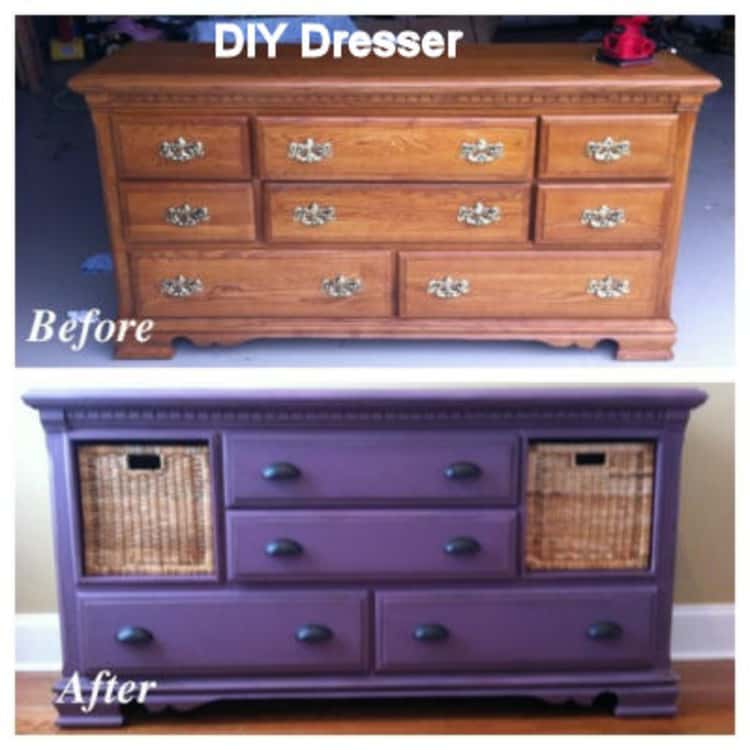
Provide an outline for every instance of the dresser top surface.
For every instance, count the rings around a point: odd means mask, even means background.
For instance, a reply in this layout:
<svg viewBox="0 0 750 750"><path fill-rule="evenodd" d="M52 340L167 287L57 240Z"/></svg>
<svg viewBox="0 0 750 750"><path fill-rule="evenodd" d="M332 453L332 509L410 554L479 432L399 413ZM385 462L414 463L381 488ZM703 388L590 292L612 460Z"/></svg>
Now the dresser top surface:
<svg viewBox="0 0 750 750"><path fill-rule="evenodd" d="M299 47L283 44L276 59L240 57L216 60L212 44L155 42L131 44L71 79L70 86L80 92L156 89L187 90L206 86L242 91L309 86L311 79L324 86L355 90L426 86L434 88L457 86L484 89L564 91L578 90L637 91L641 90L682 91L704 94L717 90L721 81L678 56L660 52L650 65L621 68L594 61L596 46L589 44L459 44L456 58L356 58L347 56L339 60L330 56L314 59L301 59Z"/></svg>
<svg viewBox="0 0 750 750"><path fill-rule="evenodd" d="M572 408L666 408L689 409L697 407L707 399L704 391L692 388L573 388L429 389L414 388L395 390L259 390L251 391L229 390L184 390L179 392L162 390L137 390L37 391L26 394L23 401L40 410L55 408L122 408L147 406L157 408L237 408L248 407L289 408L315 406L323 408L389 406L396 408L463 406L475 408L505 407L513 409L555 407Z"/></svg>

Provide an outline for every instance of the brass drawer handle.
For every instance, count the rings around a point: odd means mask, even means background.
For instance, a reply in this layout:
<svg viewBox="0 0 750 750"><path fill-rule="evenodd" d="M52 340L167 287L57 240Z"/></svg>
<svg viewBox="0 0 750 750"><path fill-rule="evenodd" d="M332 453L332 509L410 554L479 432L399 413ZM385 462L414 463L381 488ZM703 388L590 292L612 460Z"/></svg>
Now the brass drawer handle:
<svg viewBox="0 0 750 750"><path fill-rule="evenodd" d="M334 206L322 206L314 202L306 206L296 206L293 212L293 219L297 222L309 227L321 226L333 221L336 219L336 212Z"/></svg>
<svg viewBox="0 0 750 750"><path fill-rule="evenodd" d="M321 288L324 294L332 298L348 298L360 293L363 287L362 279L352 276L338 275L332 278L324 278L321 284Z"/></svg>
<svg viewBox="0 0 750 750"><path fill-rule="evenodd" d="M465 279L455 279L450 276L446 276L441 279L432 279L429 281L426 289L427 293L440 299L450 299L470 294L470 282Z"/></svg>
<svg viewBox="0 0 750 750"><path fill-rule="evenodd" d="M600 141L591 140L587 142L586 151L588 157L597 162L612 162L631 155L631 144L629 140L616 140L608 136Z"/></svg>
<svg viewBox="0 0 750 750"><path fill-rule="evenodd" d="M193 141L187 139L180 135L175 141L162 141L159 148L160 155L166 160L181 163L188 162L205 156L206 151L203 143L199 140Z"/></svg>
<svg viewBox="0 0 750 750"><path fill-rule="evenodd" d="M288 159L303 163L318 163L333 156L333 147L331 142L326 142L318 143L312 138L308 138L301 142L291 141L288 147Z"/></svg>
<svg viewBox="0 0 750 750"><path fill-rule="evenodd" d="M472 227L484 227L501 220L501 211L499 207L493 206L485 206L482 202L478 202L472 206L460 206L457 215L457 221Z"/></svg>
<svg viewBox="0 0 750 750"><path fill-rule="evenodd" d="M210 220L210 215L206 206L200 207L192 207L190 204L186 203L179 206L169 207L165 213L165 222L177 227L186 228L193 227Z"/></svg>
<svg viewBox="0 0 750 750"><path fill-rule="evenodd" d="M620 208L610 208L605 205L595 209L585 209L581 214L580 220L581 224L594 229L610 229L626 222L625 211Z"/></svg>
<svg viewBox="0 0 750 750"><path fill-rule="evenodd" d="M175 277L162 280L160 287L163 295L168 297L183 298L192 296L203 292L203 284L200 278L191 279L181 274Z"/></svg>
<svg viewBox="0 0 750 750"><path fill-rule="evenodd" d="M504 156L504 144L501 142L489 143L485 139L481 138L474 142L463 142L461 145L461 156L467 161L474 164L482 164L491 163Z"/></svg>
<svg viewBox="0 0 750 750"><path fill-rule="evenodd" d="M590 279L587 286L587 293L601 299L609 299L618 298L631 294L630 279L617 279L611 276L607 276L601 279Z"/></svg>

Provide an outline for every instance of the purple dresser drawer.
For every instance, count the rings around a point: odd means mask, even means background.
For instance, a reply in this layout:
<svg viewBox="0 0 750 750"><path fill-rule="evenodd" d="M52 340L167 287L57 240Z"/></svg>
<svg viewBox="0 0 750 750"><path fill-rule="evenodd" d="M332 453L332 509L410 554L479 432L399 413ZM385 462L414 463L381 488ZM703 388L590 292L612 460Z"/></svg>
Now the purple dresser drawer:
<svg viewBox="0 0 750 750"><path fill-rule="evenodd" d="M259 511L229 511L227 521L228 571L230 579L295 580L419 578L424 579L501 579L516 575L516 511L379 510L361 511L332 510L319 512L307 511L263 512Z"/></svg>
<svg viewBox="0 0 750 750"><path fill-rule="evenodd" d="M442 502L459 502L463 505L510 505L516 502L517 438L501 432L476 430L356 430L319 431L309 430L297 434L277 431L252 434L230 434L225 443L228 505L237 507L272 504L276 507L299 506L302 501L314 500L321 504L348 503L358 501L390 502L400 500Z"/></svg>
<svg viewBox="0 0 750 750"><path fill-rule="evenodd" d="M473 590L388 592L376 594L376 670L381 672L474 671L589 669L649 667L655 658L655 588L577 589L506 591Z"/></svg>
<svg viewBox="0 0 750 750"><path fill-rule="evenodd" d="M79 638L82 670L91 674L105 667L122 675L189 673L246 674L363 672L367 669L369 606L367 593L359 591L178 593L171 591L162 597L157 592L132 594L83 594L77 599L80 622Z"/></svg>

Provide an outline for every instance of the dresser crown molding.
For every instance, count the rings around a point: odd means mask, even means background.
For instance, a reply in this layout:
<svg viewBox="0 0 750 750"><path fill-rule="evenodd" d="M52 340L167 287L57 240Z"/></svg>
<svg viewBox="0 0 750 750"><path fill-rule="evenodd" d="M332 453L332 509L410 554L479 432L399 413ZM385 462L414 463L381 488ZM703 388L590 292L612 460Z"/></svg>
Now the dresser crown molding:
<svg viewBox="0 0 750 750"><path fill-rule="evenodd" d="M594 61L595 46L570 44L534 45L464 45L455 59L300 58L298 49L283 45L276 59L213 59L213 46L176 43L135 43L72 78L69 86L86 96L94 120L121 317L154 319L154 332L146 344L129 337L115 348L119 357L170 358L176 338L201 346L230 345L267 337L537 340L554 346L591 348L604 339L616 342L619 359L670 358L677 330L670 316L672 286L694 126L703 97L720 87L719 81L676 56L660 53L650 65L623 70Z"/></svg>
<svg viewBox="0 0 750 750"><path fill-rule="evenodd" d="M707 398L704 392L685 388L519 389L500 390L191 392L131 391L37 392L24 397L41 414L50 455L64 672L55 689L60 726L118 726L125 717L119 705L98 702L91 713L82 712L64 688L73 673L81 676L84 696L91 695L96 672L106 668L121 680L156 679L145 709L189 708L224 698L529 695L553 702L611 700L617 715L672 715L676 710L677 678L670 669L670 632L681 448L689 413Z"/></svg>

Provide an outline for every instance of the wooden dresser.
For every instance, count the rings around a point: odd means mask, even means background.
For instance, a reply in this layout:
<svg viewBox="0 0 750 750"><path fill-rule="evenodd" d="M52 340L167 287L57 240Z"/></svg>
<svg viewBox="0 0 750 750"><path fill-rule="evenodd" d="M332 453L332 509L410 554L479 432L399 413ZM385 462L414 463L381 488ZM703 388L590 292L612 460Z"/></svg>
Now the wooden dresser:
<svg viewBox="0 0 750 750"><path fill-rule="evenodd" d="M51 459L64 678L54 686L57 697L76 672L88 699L96 673L105 668L124 680L156 680L145 707L186 709L219 699L441 696L531 696L555 702L608 702L619 716L675 713L678 680L670 668L670 633L681 449L689 411L704 401L705 393L690 389L607 389L409 392L109 393L31 394L25 401L40 411ZM120 705L101 700L86 714L69 693L56 705L61 726L119 725L124 720Z"/></svg>
<svg viewBox="0 0 750 750"><path fill-rule="evenodd" d="M553 345L591 347L603 339L616 340L620 359L668 359L675 339L670 301L694 127L703 96L719 88L719 81L675 56L660 54L652 65L623 69L595 62L591 45L459 45L457 59L300 59L299 49L284 47L278 59L214 59L213 45L157 44L132 45L72 79L71 87L85 95L94 119L117 281L120 318L154 318L156 332L146 345L128 339L116 349L120 357L170 357L176 337L200 344L231 344L262 337L537 339Z"/></svg>

